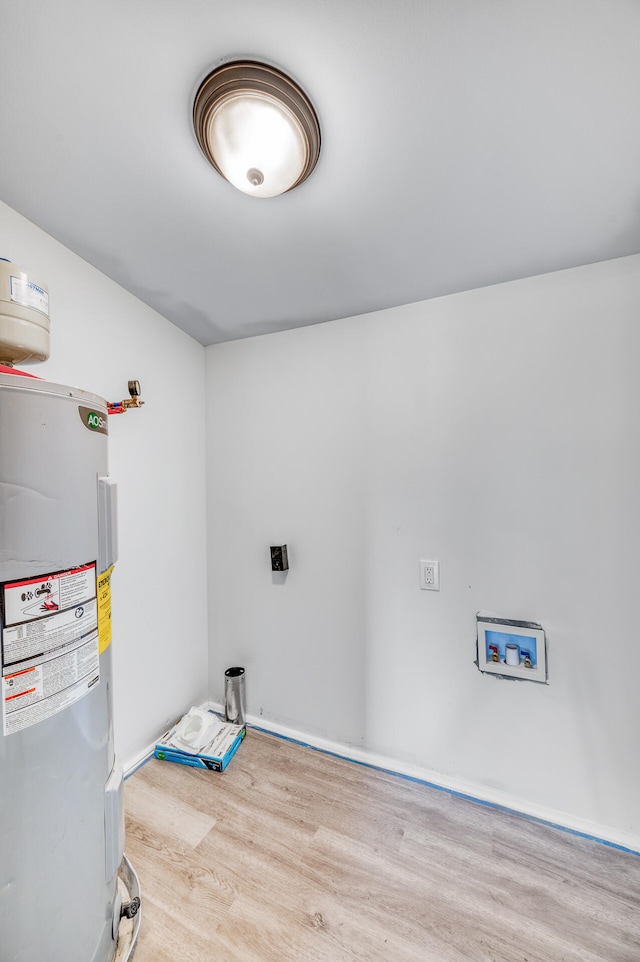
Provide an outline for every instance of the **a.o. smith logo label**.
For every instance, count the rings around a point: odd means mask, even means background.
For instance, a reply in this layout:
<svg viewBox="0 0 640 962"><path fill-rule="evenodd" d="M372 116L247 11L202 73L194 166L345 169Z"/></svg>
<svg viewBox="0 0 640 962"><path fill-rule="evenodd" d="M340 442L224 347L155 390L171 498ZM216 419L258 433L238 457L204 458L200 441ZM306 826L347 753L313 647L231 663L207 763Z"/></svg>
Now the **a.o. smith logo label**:
<svg viewBox="0 0 640 962"><path fill-rule="evenodd" d="M91 431L104 434L108 434L108 425L107 414L79 405L78 409L80 417L84 425Z"/></svg>

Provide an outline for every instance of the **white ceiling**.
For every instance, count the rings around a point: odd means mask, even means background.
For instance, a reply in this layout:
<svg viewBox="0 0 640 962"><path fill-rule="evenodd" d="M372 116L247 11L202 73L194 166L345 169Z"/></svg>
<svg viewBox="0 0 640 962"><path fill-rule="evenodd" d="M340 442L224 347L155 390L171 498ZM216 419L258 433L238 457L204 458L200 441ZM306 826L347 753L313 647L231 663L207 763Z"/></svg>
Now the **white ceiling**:
<svg viewBox="0 0 640 962"><path fill-rule="evenodd" d="M640 251L640 0L220 0L0 0L0 198L205 344L310 324ZM265 60L283 68L302 84L315 103L324 136L320 160L309 181L280 198L257 200L236 191L209 166L198 149L191 123L192 101L201 80L217 63L239 57Z"/></svg>

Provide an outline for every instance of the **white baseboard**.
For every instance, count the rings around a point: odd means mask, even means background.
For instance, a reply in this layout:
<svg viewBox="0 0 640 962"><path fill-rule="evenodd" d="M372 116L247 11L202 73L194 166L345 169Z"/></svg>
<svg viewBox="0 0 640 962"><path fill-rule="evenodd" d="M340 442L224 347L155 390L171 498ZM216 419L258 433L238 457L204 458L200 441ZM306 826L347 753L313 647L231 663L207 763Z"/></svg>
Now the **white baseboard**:
<svg viewBox="0 0 640 962"><path fill-rule="evenodd" d="M133 774L152 757L155 748L156 742L153 742L130 759L125 760L123 767L125 780Z"/></svg>
<svg viewBox="0 0 640 962"><path fill-rule="evenodd" d="M247 725L274 735L353 762L385 771L470 800L479 804L510 812L596 841L640 855L640 837L631 833L626 833L605 825L570 815L479 784L449 777L437 772L407 763L366 750L305 733L259 716L247 715ZM223 706L218 703L208 702L201 706L223 713Z"/></svg>

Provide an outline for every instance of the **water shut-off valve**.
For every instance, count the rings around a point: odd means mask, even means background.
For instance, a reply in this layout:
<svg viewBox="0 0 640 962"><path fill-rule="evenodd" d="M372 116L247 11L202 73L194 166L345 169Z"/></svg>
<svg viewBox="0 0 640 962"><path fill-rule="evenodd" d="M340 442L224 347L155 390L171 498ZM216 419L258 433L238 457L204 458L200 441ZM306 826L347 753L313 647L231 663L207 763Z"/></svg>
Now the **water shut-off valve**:
<svg viewBox="0 0 640 962"><path fill-rule="evenodd" d="M131 408L138 408L146 402L140 400L141 388L138 380L128 380L129 398L118 402L107 402L107 406L108 414L119 414L124 413Z"/></svg>

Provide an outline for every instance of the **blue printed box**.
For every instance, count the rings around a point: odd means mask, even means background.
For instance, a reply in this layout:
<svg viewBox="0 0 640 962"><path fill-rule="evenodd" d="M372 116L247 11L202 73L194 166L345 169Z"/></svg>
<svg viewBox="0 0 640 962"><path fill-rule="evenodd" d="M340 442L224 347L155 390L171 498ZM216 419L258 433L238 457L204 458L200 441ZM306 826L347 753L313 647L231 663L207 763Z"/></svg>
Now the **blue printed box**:
<svg viewBox="0 0 640 962"><path fill-rule="evenodd" d="M210 743L196 753L183 750L173 740L176 734L177 725L163 735L156 745L153 755L159 759L170 761L185 765L206 769L212 771L224 771L235 754L246 734L246 727L223 722Z"/></svg>

